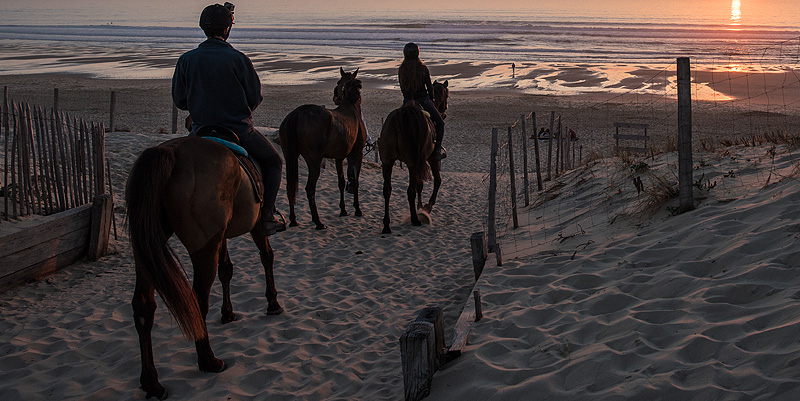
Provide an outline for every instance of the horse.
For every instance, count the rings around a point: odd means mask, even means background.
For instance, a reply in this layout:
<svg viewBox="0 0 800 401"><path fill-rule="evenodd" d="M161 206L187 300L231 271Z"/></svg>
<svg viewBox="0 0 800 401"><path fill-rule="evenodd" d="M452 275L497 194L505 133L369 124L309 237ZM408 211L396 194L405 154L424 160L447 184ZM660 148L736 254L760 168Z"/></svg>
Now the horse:
<svg viewBox="0 0 800 401"><path fill-rule="evenodd" d="M260 253L260 259L266 275L267 315L281 314L283 310L278 300L273 273L274 253L268 238L261 231L260 204L250 180L231 151L221 144L195 135L173 139L143 151L133 165L126 186L126 220L135 261L136 280L132 303L135 326L139 337L142 369L139 382L147 397L167 398L167 391L159 382L153 358L151 333L156 307L154 291L158 293L177 322L185 337L194 340L200 370L206 372L221 372L227 367L223 361L215 357L209 342L206 320L209 304L209 292L218 271L223 293L221 311L222 324L237 320L230 299L230 286L233 270L227 247L227 240L249 232ZM188 252L194 272L193 283L189 284L186 271L167 242L174 233Z"/></svg>
<svg viewBox="0 0 800 401"><path fill-rule="evenodd" d="M355 216L364 216L360 207L358 189L358 179L362 162L362 153L366 140L366 131L361 116L361 81L357 79L357 71L351 74L346 73L340 68L341 79L337 85L337 89L341 102L335 109L328 109L323 106L307 104L297 107L284 118L279 129L279 135L286 165L286 184L287 196L290 209L290 226L297 227L295 209L296 195L299 178L298 163L299 156L303 156L309 171L305 189L312 216L312 220L318 231L327 228L320 220L315 201L316 185L320 175L321 164L324 158L335 158L340 196L340 216L347 216L344 197L346 183L343 168L343 160L347 159L349 172L352 168L350 188L354 196Z"/></svg>
<svg viewBox="0 0 800 401"><path fill-rule="evenodd" d="M378 148L381 161L384 182L383 187L384 204L383 234L391 234L389 211L389 206L392 189L391 180L393 166L396 160L406 163L409 174L409 185L407 191L411 223L415 226L421 225L416 209L423 209L429 213L435 203L441 183L441 161L433 156L435 133L435 128L431 120L424 115L421 106L413 102L408 102L401 107L392 111L384 122L378 142ZM433 85L435 104L438 111L445 118L449 94L448 81L440 82L434 81ZM435 183L430 199L426 205L422 206L422 190L424 181L429 179L431 174ZM418 205L415 209L415 199Z"/></svg>

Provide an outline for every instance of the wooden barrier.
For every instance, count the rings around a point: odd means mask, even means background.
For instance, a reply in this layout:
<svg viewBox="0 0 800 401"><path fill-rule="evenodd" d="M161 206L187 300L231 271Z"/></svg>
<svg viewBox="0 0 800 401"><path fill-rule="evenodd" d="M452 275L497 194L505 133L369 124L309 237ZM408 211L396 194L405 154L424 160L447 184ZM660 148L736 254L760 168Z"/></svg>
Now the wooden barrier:
<svg viewBox="0 0 800 401"><path fill-rule="evenodd" d="M482 272L488 257L488 251L486 243L486 237L484 232L476 232L471 235L470 239L473 267L476 281L478 279Z"/></svg>
<svg viewBox="0 0 800 401"><path fill-rule="evenodd" d="M615 142L615 152L627 152L646 153L650 150L647 145L649 138L647 131L649 124L626 123L622 122L614 122L615 132L614 136ZM643 130L643 134L620 134L620 128L633 129L638 129ZM620 146L620 140L643 142L643 145L637 146Z"/></svg>

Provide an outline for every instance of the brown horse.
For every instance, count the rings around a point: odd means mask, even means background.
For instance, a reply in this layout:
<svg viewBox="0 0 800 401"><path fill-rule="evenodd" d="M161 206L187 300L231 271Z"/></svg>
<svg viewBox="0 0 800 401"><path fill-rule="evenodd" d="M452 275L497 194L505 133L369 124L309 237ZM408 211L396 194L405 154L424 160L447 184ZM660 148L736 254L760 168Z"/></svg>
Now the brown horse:
<svg viewBox="0 0 800 401"><path fill-rule="evenodd" d="M401 107L392 111L383 124L378 144L384 181L383 192L385 203L382 234L391 233L389 211L389 203L392 190L391 179L393 165L397 159L407 164L409 175L409 185L407 191L411 222L415 226L421 225L416 209L426 209L429 213L435 203L441 183L440 160L432 156L434 148L435 128L431 120L424 116L421 106L413 102L408 102ZM446 117L447 100L449 95L448 81L441 83L436 80L433 84L435 97L435 104L442 117ZM435 184L428 204L422 206L422 190L424 181L428 180L431 173ZM415 209L415 198L417 204Z"/></svg>
<svg viewBox="0 0 800 401"><path fill-rule="evenodd" d="M226 240L249 232L259 250L266 277L267 314L279 314L284 310L278 302L273 273L274 254L267 237L261 235L260 205L254 194L253 186L231 151L221 144L202 138L191 136L171 140L144 151L133 165L126 187L127 222L135 260L136 282L132 303L135 325L139 338L142 366L140 383L148 398L155 396L161 400L167 397L166 389L159 383L153 357L151 333L156 307L154 291L158 293L186 337L195 340L199 369L206 372L220 372L226 368L225 362L215 357L210 345L205 321L209 306L209 293L218 269L223 291L222 322L227 323L236 319L230 300L230 284L233 266L228 253ZM186 272L167 242L174 233L188 251L194 271L193 284L189 284Z"/></svg>
<svg viewBox="0 0 800 401"><path fill-rule="evenodd" d="M297 226L295 210L296 195L299 178L298 157L302 155L308 167L308 177L305 189L313 220L318 230L327 228L320 221L315 201L316 185L319 178L323 158L335 158L340 196L340 216L348 216L345 206L344 195L346 183L343 168L343 160L348 159L348 170L352 169L351 184L354 200L355 216L363 216L359 203L358 186L358 179L362 162L362 150L366 141L366 133L361 116L361 81L356 79L357 71L350 76L340 69L341 78L337 86L341 101L337 108L332 110L316 105L302 105L290 112L280 125L279 135L286 165L286 187L290 213L290 226Z"/></svg>

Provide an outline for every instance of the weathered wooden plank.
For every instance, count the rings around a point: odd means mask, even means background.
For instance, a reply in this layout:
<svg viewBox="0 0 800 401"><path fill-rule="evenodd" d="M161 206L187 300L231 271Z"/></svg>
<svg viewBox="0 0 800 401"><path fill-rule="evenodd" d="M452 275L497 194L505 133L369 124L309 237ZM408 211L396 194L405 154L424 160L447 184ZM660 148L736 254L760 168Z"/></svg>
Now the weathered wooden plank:
<svg viewBox="0 0 800 401"><path fill-rule="evenodd" d="M90 228L86 225L64 234L56 240L48 241L40 241L18 252L3 257L0 267L0 279L5 276L21 270L29 270L33 267L40 266L51 268L64 267L62 266L56 266L61 254L70 253L77 249L81 251L81 256L85 255L88 245L88 239Z"/></svg>
<svg viewBox="0 0 800 401"><path fill-rule="evenodd" d="M643 129L648 129L650 124L631 123L615 122L614 125L615 128L624 128Z"/></svg>
<svg viewBox="0 0 800 401"><path fill-rule="evenodd" d="M460 356L465 346L466 346L472 323L476 320L476 316L475 303L468 301L465 305L453 329L453 342L448 350L448 359L450 360Z"/></svg>
<svg viewBox="0 0 800 401"><path fill-rule="evenodd" d="M42 217L41 223L33 227L0 237L0 260L0 264L5 264L5 258L9 255L13 254L30 247L37 243L48 242L65 234L74 231L79 227L84 227L88 228L89 224L91 209L91 205L86 205L49 216Z"/></svg>
<svg viewBox="0 0 800 401"><path fill-rule="evenodd" d="M85 248L75 248L39 262L31 266L14 272L0 278L0 293L7 290L32 282L40 280L46 277L84 257L85 253Z"/></svg>
<svg viewBox="0 0 800 401"><path fill-rule="evenodd" d="M614 139L629 140L648 140L651 138L647 135L625 134L614 134Z"/></svg>

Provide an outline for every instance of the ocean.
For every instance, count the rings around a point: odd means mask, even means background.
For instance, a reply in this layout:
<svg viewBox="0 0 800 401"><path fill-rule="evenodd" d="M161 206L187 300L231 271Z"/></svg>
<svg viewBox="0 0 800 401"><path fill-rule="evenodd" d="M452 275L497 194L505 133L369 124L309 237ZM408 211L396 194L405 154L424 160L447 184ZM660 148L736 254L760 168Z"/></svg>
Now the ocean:
<svg viewBox="0 0 800 401"><path fill-rule="evenodd" d="M330 74L331 64L364 65L363 72L374 66L376 77L390 78L386 72L402 57L402 47L408 40L418 43L435 76L434 66L458 63L519 66L519 73L542 68L590 67L610 76L617 68L661 68L674 62L679 56L768 71L797 67L800 48L800 9L795 0L703 0L687 1L623 0L593 1L586 0L481 2L466 0L417 1L356 0L347 2L305 0L283 1L240 0L236 2L235 23L229 42L252 57L267 82L294 84L316 81L321 73ZM0 14L0 74L18 74L62 72L87 74L102 78L170 78L176 57L205 39L196 22L207 1L188 0L143 1L99 0L5 0L4 12ZM463 80L465 86L485 87L501 83L488 72L483 80ZM327 59L318 72L314 63Z"/></svg>

